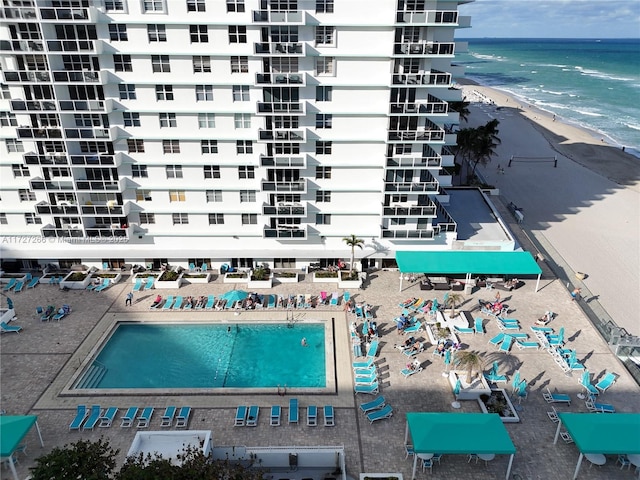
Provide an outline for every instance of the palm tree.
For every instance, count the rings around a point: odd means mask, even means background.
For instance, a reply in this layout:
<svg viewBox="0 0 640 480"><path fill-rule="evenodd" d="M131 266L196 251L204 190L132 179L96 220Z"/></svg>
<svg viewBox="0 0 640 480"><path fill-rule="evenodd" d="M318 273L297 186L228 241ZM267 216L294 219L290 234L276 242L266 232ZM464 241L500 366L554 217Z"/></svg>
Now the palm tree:
<svg viewBox="0 0 640 480"><path fill-rule="evenodd" d="M467 370L466 384L471 384L474 371L481 371L484 363L480 353L476 351L465 350L463 351L458 351L455 355L454 364L463 369Z"/></svg>
<svg viewBox="0 0 640 480"><path fill-rule="evenodd" d="M352 275L355 269L355 264L354 266L355 258L355 247L362 249L364 244L364 240L360 239L355 234L351 234L349 237L345 237L342 239L351 249L350 273Z"/></svg>
<svg viewBox="0 0 640 480"><path fill-rule="evenodd" d="M471 102L467 101L465 96L461 101L452 101L448 102L449 104L449 108L451 111L458 112L460 121L467 122L470 112L469 107Z"/></svg>
<svg viewBox="0 0 640 480"><path fill-rule="evenodd" d="M451 312L450 316L453 317L455 316L455 311L456 307L464 301L464 297L462 294L456 293L451 293L447 298L445 304L445 306L451 308Z"/></svg>

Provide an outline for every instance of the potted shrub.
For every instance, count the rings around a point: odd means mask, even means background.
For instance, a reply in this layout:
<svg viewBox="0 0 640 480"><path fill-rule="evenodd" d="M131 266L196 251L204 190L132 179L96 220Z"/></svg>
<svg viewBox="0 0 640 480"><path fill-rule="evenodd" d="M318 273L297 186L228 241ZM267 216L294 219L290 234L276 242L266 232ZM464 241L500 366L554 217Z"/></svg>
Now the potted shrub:
<svg viewBox="0 0 640 480"><path fill-rule="evenodd" d="M269 267L262 266L257 268L253 271L251 276L248 282L248 288L272 288L272 280L271 273Z"/></svg>
<svg viewBox="0 0 640 480"><path fill-rule="evenodd" d="M499 389L495 390L491 390L489 394L481 394L478 398L479 405L483 413L493 413L498 414L504 423L515 423L519 422L519 418L513 405L505 390L503 389Z"/></svg>
<svg viewBox="0 0 640 480"><path fill-rule="evenodd" d="M313 274L313 282L336 283L339 281L338 271L314 271Z"/></svg>
<svg viewBox="0 0 640 480"><path fill-rule="evenodd" d="M224 276L223 283L244 283L248 282L248 277L246 272L236 272L238 271L230 273L225 273Z"/></svg>
<svg viewBox="0 0 640 480"><path fill-rule="evenodd" d="M299 277L298 272L288 271L275 271L273 275L274 279L281 283L296 283L299 281Z"/></svg>
<svg viewBox="0 0 640 480"><path fill-rule="evenodd" d="M211 279L211 272L203 272L201 273L185 273L182 278L189 283L208 283Z"/></svg>
<svg viewBox="0 0 640 480"><path fill-rule="evenodd" d="M77 289L86 289L86 288L92 280L91 275L85 272L79 272L75 271L68 274L60 283L60 288Z"/></svg>
<svg viewBox="0 0 640 480"><path fill-rule="evenodd" d="M183 274L172 270L165 270L155 282L155 288L165 288L163 289L172 288L179 288L182 282L182 278Z"/></svg>

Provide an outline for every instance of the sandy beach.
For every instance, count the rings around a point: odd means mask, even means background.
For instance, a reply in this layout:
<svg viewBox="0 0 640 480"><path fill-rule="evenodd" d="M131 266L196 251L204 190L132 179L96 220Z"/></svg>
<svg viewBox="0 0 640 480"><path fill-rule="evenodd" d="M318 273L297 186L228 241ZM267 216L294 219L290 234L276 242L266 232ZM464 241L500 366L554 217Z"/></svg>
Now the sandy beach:
<svg viewBox="0 0 640 480"><path fill-rule="evenodd" d="M640 333L637 319L640 303L637 293L640 289L639 272L640 260L640 159L602 141L596 133L565 123L548 112L539 109L501 91L466 81L462 88L467 101L472 101L468 126L476 127L496 117L500 121L498 136L502 142L496 149L497 154L487 166L478 166L478 172L489 183L499 188L503 200L517 204L525 212L524 229L541 243L551 245L574 272L585 272L587 277L581 284L589 294L583 301L599 302L616 323L634 334ZM555 157L558 164L531 161L536 157ZM530 157L528 161L508 163L512 156Z"/></svg>

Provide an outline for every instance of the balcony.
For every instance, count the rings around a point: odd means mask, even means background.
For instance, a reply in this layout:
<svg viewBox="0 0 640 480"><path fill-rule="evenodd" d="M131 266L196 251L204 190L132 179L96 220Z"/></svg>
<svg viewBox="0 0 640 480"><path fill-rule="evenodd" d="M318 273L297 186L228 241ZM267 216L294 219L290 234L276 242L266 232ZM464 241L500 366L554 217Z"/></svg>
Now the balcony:
<svg viewBox="0 0 640 480"><path fill-rule="evenodd" d="M257 55L266 55L287 56L291 55L298 56L304 56L305 51L304 44L300 42L282 42L278 43L274 42L261 42L259 43L254 43L254 53Z"/></svg>
<svg viewBox="0 0 640 480"><path fill-rule="evenodd" d="M420 42L418 43L396 43L394 46L394 55L425 56L454 55L455 51L455 42Z"/></svg>
<svg viewBox="0 0 640 480"><path fill-rule="evenodd" d="M263 214L273 216L280 216L293 217L306 216L306 205L299 203L279 203L276 205L263 205Z"/></svg>
<svg viewBox="0 0 640 480"><path fill-rule="evenodd" d="M69 204L52 205L46 202L42 202L36 205L36 212L40 215L78 215L78 206Z"/></svg>
<svg viewBox="0 0 640 480"><path fill-rule="evenodd" d="M41 229L42 236L47 237L70 238L70 237L79 238L84 237L84 233L79 225L70 225L64 228L57 228L52 225L47 225Z"/></svg>
<svg viewBox="0 0 640 480"><path fill-rule="evenodd" d="M86 233L87 237L99 237L106 238L121 237L126 238L130 237L133 231L133 227L127 226L122 226L115 224L110 226L108 225L97 225L93 227L86 227Z"/></svg>
<svg viewBox="0 0 640 480"><path fill-rule="evenodd" d="M257 105L258 106L257 113L260 114L280 113L285 114L296 114L305 115L305 106L304 102L297 101L295 102L258 102Z"/></svg>
<svg viewBox="0 0 640 480"><path fill-rule="evenodd" d="M39 40L0 40L0 51L7 52L44 52L44 43Z"/></svg>
<svg viewBox="0 0 640 480"><path fill-rule="evenodd" d="M33 101L17 100L11 100L11 107L12 111L16 112L23 111L56 111L58 108L55 101L49 100L37 100Z"/></svg>
<svg viewBox="0 0 640 480"><path fill-rule="evenodd" d="M255 86L278 85L286 85L305 86L305 75L301 73L258 73L257 72Z"/></svg>
<svg viewBox="0 0 640 480"><path fill-rule="evenodd" d="M305 157L287 157L283 156L269 157L260 155L260 160L261 166L265 167L286 168L306 168L306 164Z"/></svg>
<svg viewBox="0 0 640 480"><path fill-rule="evenodd" d="M60 20L64 21L69 20L74 21L81 21L83 20L89 22L90 20L88 9L84 8L40 8L40 14L43 21L50 20Z"/></svg>
<svg viewBox="0 0 640 480"><path fill-rule="evenodd" d="M99 100L60 100L59 102L61 111L70 111L85 112L85 111L106 113L105 105L105 101Z"/></svg>
<svg viewBox="0 0 640 480"><path fill-rule="evenodd" d="M301 11L291 11L281 12L265 10L254 10L252 13L252 19L253 23L276 24L282 23L285 24L296 24L303 25L304 13Z"/></svg>
<svg viewBox="0 0 640 480"><path fill-rule="evenodd" d="M451 73L437 72L431 71L433 72L418 74L394 74L392 79L393 85L416 85L449 87L452 81L452 77Z"/></svg>
<svg viewBox="0 0 640 480"><path fill-rule="evenodd" d="M49 52L59 52L70 53L74 52L81 53L92 53L97 54L102 53L96 48L97 44L95 40L51 40L47 42Z"/></svg>
<svg viewBox="0 0 640 480"><path fill-rule="evenodd" d="M106 128L65 128L65 136L69 139L95 139L108 140L110 137L110 129Z"/></svg>
<svg viewBox="0 0 640 480"><path fill-rule="evenodd" d="M60 83L101 83L101 79L100 72L94 71L54 71L53 73L55 82Z"/></svg>
<svg viewBox="0 0 640 480"><path fill-rule="evenodd" d="M29 180L30 188L33 190L61 191L73 191L74 189L73 181L69 180L46 180L39 177L37 177Z"/></svg>
<svg viewBox="0 0 640 480"><path fill-rule="evenodd" d="M414 24L454 26L458 25L458 11L428 10L430 11L398 11L396 15L396 23L401 24Z"/></svg>
<svg viewBox="0 0 640 480"><path fill-rule="evenodd" d="M289 192L302 193L306 193L306 180L284 181L274 181L262 180L262 190L268 192L286 193Z"/></svg>
<svg viewBox="0 0 640 480"><path fill-rule="evenodd" d="M118 192L122 191L122 182L119 180L77 180L75 183L76 189L79 191L86 191L97 192L101 191L114 192Z"/></svg>
<svg viewBox="0 0 640 480"><path fill-rule="evenodd" d="M439 185L437 181L433 181L429 182L385 182L385 192L411 192L430 193L434 194L439 192Z"/></svg>
<svg viewBox="0 0 640 480"><path fill-rule="evenodd" d="M34 21L38 19L36 9L31 7L19 7L8 7L0 8L0 18L8 19L23 20L34 20Z"/></svg>
<svg viewBox="0 0 640 480"><path fill-rule="evenodd" d="M119 166L119 164L116 164L114 155L70 155L72 165L97 166L101 166L105 165L112 166Z"/></svg>
<svg viewBox="0 0 640 480"><path fill-rule="evenodd" d="M305 227L282 225L276 228L269 227L265 227L263 233L263 238L293 239L297 240L300 239L307 239L307 231Z"/></svg>
<svg viewBox="0 0 640 480"><path fill-rule="evenodd" d="M259 129L258 131L259 135L258 140L263 142L274 141L278 142L282 141L295 142L305 142L305 130L301 129L295 130L281 129L273 130L269 130Z"/></svg>
<svg viewBox="0 0 640 480"><path fill-rule="evenodd" d="M24 161L26 165L68 165L68 160L67 156L63 154L49 155L40 155L33 152L30 152L23 155Z"/></svg>
<svg viewBox="0 0 640 480"><path fill-rule="evenodd" d="M436 209L435 205L427 206L403 206L392 205L383 208L383 215L395 217L427 217L436 218Z"/></svg>
<svg viewBox="0 0 640 480"><path fill-rule="evenodd" d="M387 158L386 166L389 167L432 168L440 168L442 164L442 158L438 156L421 157L395 157Z"/></svg>
<svg viewBox="0 0 640 480"><path fill-rule="evenodd" d="M44 71L5 71L4 74L5 81L8 83L14 82L27 83L50 82L51 80L49 73Z"/></svg>
<svg viewBox="0 0 640 480"><path fill-rule="evenodd" d="M390 103L390 114L398 114L402 115L411 114L427 114L431 115L440 114L447 114L448 112L449 106L447 102L438 99L435 97L431 96L427 101L417 101L413 103Z"/></svg>
<svg viewBox="0 0 640 480"><path fill-rule="evenodd" d="M388 141L416 141L439 142L444 141L445 135L444 130L438 127L430 127L426 128L419 128L415 130L390 130L388 136Z"/></svg>
<svg viewBox="0 0 640 480"><path fill-rule="evenodd" d="M435 235L434 236L435 231L430 229L408 230L389 230L383 228L382 233L382 238L393 239L398 240L433 239Z"/></svg>
<svg viewBox="0 0 640 480"><path fill-rule="evenodd" d="M19 127L17 130L18 138L25 139L31 138L38 139L62 139L62 130L59 128L49 128Z"/></svg>
<svg viewBox="0 0 640 480"><path fill-rule="evenodd" d="M130 210L130 201L125 205L118 205L113 202L108 202L103 205L81 205L81 214L84 216L127 216Z"/></svg>

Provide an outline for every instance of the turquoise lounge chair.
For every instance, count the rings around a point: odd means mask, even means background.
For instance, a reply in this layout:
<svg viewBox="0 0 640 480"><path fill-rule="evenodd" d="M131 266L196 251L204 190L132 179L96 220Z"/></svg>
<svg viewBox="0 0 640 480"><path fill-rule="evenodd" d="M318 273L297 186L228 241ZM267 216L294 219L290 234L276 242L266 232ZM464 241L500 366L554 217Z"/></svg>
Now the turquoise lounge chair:
<svg viewBox="0 0 640 480"><path fill-rule="evenodd" d="M571 402L571 397L567 394L552 393L547 386L546 391L547 392L543 392L543 397L547 403L565 403L570 406Z"/></svg>
<svg viewBox="0 0 640 480"><path fill-rule="evenodd" d="M337 306L338 304L339 299L339 295L337 292L333 292L329 303L332 306Z"/></svg>
<svg viewBox="0 0 640 480"><path fill-rule="evenodd" d="M585 404L588 410L592 412L601 413L615 413L615 409L614 405L601 403L596 402L594 397L590 396L589 398L585 400Z"/></svg>
<svg viewBox="0 0 640 480"><path fill-rule="evenodd" d="M166 407L164 412L161 418L161 427L168 428L172 426L173 425L174 417L175 417L177 408L174 406L170 406Z"/></svg>
<svg viewBox="0 0 640 480"><path fill-rule="evenodd" d="M317 426L317 406L313 405L311 405L307 407L307 426Z"/></svg>
<svg viewBox="0 0 640 480"><path fill-rule="evenodd" d="M516 346L520 349L532 348L539 349L540 345L538 342L530 341L523 341L519 340L516 342Z"/></svg>
<svg viewBox="0 0 640 480"><path fill-rule="evenodd" d="M41 277L33 277L29 282L27 285L27 289L29 289L33 288L39 284L40 278Z"/></svg>
<svg viewBox="0 0 640 480"><path fill-rule="evenodd" d="M371 411L379 409L385 406L386 402L384 396L378 396L372 401L361 404L359 408L360 408L363 413L367 413Z"/></svg>
<svg viewBox="0 0 640 480"><path fill-rule="evenodd" d="M16 278L10 278L8 283L3 288L3 292L5 292L9 291L13 288L14 288L17 282Z"/></svg>
<svg viewBox="0 0 640 480"><path fill-rule="evenodd" d="M191 412L191 407L187 406L182 406L176 416L176 425L175 423L176 428L185 428L187 427Z"/></svg>
<svg viewBox="0 0 640 480"><path fill-rule="evenodd" d="M98 422L102 414L102 410L100 405L92 405L89 416L85 422L82 428L84 430L92 430Z"/></svg>
<svg viewBox="0 0 640 480"><path fill-rule="evenodd" d="M121 418L121 428L127 428L132 426L133 422L135 419L139 409L139 408L134 406L128 408L125 413Z"/></svg>
<svg viewBox="0 0 640 480"><path fill-rule="evenodd" d="M14 293L19 293L23 290L25 283L22 281L17 281L14 288Z"/></svg>
<svg viewBox="0 0 640 480"><path fill-rule="evenodd" d="M172 307L173 310L177 310L181 309L183 301L183 297L181 296L177 296L175 300L175 302Z"/></svg>
<svg viewBox="0 0 640 480"><path fill-rule="evenodd" d="M595 387L603 393L614 384L617 378L617 377L614 373L607 372L603 378L598 382L596 383Z"/></svg>
<svg viewBox="0 0 640 480"><path fill-rule="evenodd" d="M370 344L368 349L367 352L367 357L374 357L376 356L379 344L378 340L373 340Z"/></svg>
<svg viewBox="0 0 640 480"><path fill-rule="evenodd" d="M18 333L22 330L22 326L17 326L9 325L5 322L1 322L0 325L0 332L3 333L13 332Z"/></svg>
<svg viewBox="0 0 640 480"><path fill-rule="evenodd" d="M292 398L289 402L289 413L288 420L289 424L295 423L296 425L298 422L299 418L298 399L296 398Z"/></svg>
<svg viewBox="0 0 640 480"><path fill-rule="evenodd" d="M141 290L143 286L142 279L140 278L136 278L133 289L134 292L137 292Z"/></svg>
<svg viewBox="0 0 640 480"><path fill-rule="evenodd" d="M112 406L107 408L105 412L100 416L99 421L100 422L98 426L102 428L110 427L118 411L118 407Z"/></svg>
<svg viewBox="0 0 640 480"><path fill-rule="evenodd" d="M208 264L207 263L203 263L200 268L201 268L201 272L207 272L208 268Z"/></svg>
<svg viewBox="0 0 640 480"><path fill-rule="evenodd" d="M485 334L485 332L483 324L483 319L480 317L476 317L474 320L474 327L475 333L480 334Z"/></svg>
<svg viewBox="0 0 640 480"><path fill-rule="evenodd" d="M153 288L154 287L155 277L151 276L149 277L148 277L144 286L144 290L149 290Z"/></svg>
<svg viewBox="0 0 640 480"><path fill-rule="evenodd" d="M137 423L137 428L146 428L148 427L154 411L154 407L145 407L142 412L137 418L138 422Z"/></svg>
<svg viewBox="0 0 640 480"><path fill-rule="evenodd" d="M383 419L386 419L391 417L393 413L392 407L388 404L379 410L367 413L367 417L371 424L372 424L376 421Z"/></svg>
<svg viewBox="0 0 640 480"><path fill-rule="evenodd" d="M271 407L270 422L271 427L272 426L278 426L280 425L281 417L281 406L277 405L275 405Z"/></svg>
<svg viewBox="0 0 640 480"><path fill-rule="evenodd" d="M259 414L260 408L259 410L259 406L253 405L252 404L249 408L246 422L246 426L254 426L254 427L258 425Z"/></svg>
<svg viewBox="0 0 640 480"><path fill-rule="evenodd" d="M104 290L110 286L111 284L111 279L107 278L105 278L104 280L103 278L103 283L93 290L96 292L100 292Z"/></svg>
<svg viewBox="0 0 640 480"><path fill-rule="evenodd" d="M403 334L412 333L416 333L420 331L422 327L422 323L419 321L415 321L415 323L414 323L405 329L403 330Z"/></svg>
<svg viewBox="0 0 640 480"><path fill-rule="evenodd" d="M504 339L502 343L499 348L500 351L507 354L509 353L513 341L513 337L509 335L505 335Z"/></svg>
<svg viewBox="0 0 640 480"><path fill-rule="evenodd" d="M505 337L505 333L502 332L500 333L491 339L490 339L488 343L492 345L497 346L503 341Z"/></svg>
<svg viewBox="0 0 640 480"><path fill-rule="evenodd" d="M374 372L372 374L360 376L356 376L353 382L357 385L369 385L377 381L377 374L378 373Z"/></svg>
<svg viewBox="0 0 640 480"><path fill-rule="evenodd" d="M243 405L237 407L234 422L234 426L245 426L246 422L247 412L247 407Z"/></svg>
<svg viewBox="0 0 640 480"><path fill-rule="evenodd" d="M324 417L324 426L327 427L335 426L335 421L334 410L333 406L329 405L325 405L323 409Z"/></svg>
<svg viewBox="0 0 640 480"><path fill-rule="evenodd" d="M174 301L174 297L170 295L169 295L166 300L162 308L162 310L170 310Z"/></svg>
<svg viewBox="0 0 640 480"><path fill-rule="evenodd" d="M89 411L85 405L78 405L76 415L72 421L69 426L69 431L75 430L79 430L82 425L87 417L89 413Z"/></svg>
<svg viewBox="0 0 640 480"><path fill-rule="evenodd" d="M475 332L476 331L472 328L463 327L455 326L454 326L454 329L456 333L465 334L474 334Z"/></svg>
<svg viewBox="0 0 640 480"><path fill-rule="evenodd" d="M215 300L215 296L213 295L208 295L208 299L206 304L205 307L206 310L211 310L214 308Z"/></svg>
<svg viewBox="0 0 640 480"><path fill-rule="evenodd" d="M356 394L358 393L373 394L377 394L379 390L379 387L378 382L375 382L369 385L355 385L354 390Z"/></svg>
<svg viewBox="0 0 640 480"><path fill-rule="evenodd" d="M267 308L272 309L270 308L275 308L276 302L276 295L269 295L268 300Z"/></svg>
<svg viewBox="0 0 640 480"><path fill-rule="evenodd" d="M355 369L362 368L366 368L375 367L375 361L374 357L368 357L366 361L362 362L353 362L351 366Z"/></svg>

